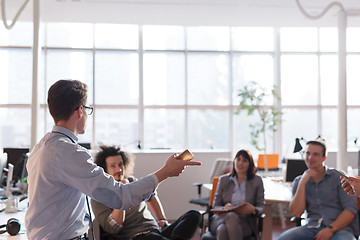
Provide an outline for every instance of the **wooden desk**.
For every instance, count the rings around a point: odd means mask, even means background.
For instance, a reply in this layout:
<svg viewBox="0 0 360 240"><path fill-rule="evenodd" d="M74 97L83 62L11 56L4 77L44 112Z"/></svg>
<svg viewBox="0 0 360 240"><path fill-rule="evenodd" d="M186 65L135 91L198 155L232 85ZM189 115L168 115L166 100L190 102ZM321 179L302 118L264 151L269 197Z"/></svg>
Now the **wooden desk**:
<svg viewBox="0 0 360 240"><path fill-rule="evenodd" d="M285 218L282 207L279 203L289 203L292 196L291 191L291 187L290 183L286 183L279 181L274 181L270 178L263 178L264 187L265 191L265 209L264 211L266 215L263 225L263 235L262 240L272 240L272 204L278 204L280 217L282 223L282 227L285 228Z"/></svg>
<svg viewBox="0 0 360 240"><path fill-rule="evenodd" d="M0 224L6 224L9 218L15 218L19 220L21 224L21 226L20 230L18 234L14 236L9 235L7 232L3 234L0 235L0 240L10 239L13 240L25 240L27 239L25 227L25 215L28 204L28 199L22 200L24 201L19 202L19 211L15 213L7 213L4 211L0 213ZM7 200L3 200L1 201L0 202L0 207L2 210L5 206ZM5 231L5 228L0 229Z"/></svg>

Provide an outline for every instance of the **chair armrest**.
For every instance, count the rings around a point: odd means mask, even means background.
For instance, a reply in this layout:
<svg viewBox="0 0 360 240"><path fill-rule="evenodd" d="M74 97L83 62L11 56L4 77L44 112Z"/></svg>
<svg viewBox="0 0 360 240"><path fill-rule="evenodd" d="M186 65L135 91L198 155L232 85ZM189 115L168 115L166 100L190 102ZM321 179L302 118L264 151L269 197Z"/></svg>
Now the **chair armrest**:
<svg viewBox="0 0 360 240"><path fill-rule="evenodd" d="M266 216L264 213L262 214L261 214L257 216L258 220L258 232L261 233L263 229L263 221Z"/></svg>
<svg viewBox="0 0 360 240"><path fill-rule="evenodd" d="M197 188L198 191L198 195L200 199L201 197L201 189L203 185L203 183L195 182L197 183L193 183L192 185L197 187L198 189Z"/></svg>
<svg viewBox="0 0 360 240"><path fill-rule="evenodd" d="M291 217L290 221L296 223L296 226L301 226L301 222L303 218L298 218L294 216L292 217Z"/></svg>

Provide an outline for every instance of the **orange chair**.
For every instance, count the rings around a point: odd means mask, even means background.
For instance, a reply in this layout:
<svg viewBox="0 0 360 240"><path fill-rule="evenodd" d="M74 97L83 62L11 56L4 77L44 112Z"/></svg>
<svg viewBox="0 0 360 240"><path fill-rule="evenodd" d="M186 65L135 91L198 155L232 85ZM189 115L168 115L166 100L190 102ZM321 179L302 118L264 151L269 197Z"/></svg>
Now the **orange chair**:
<svg viewBox="0 0 360 240"><path fill-rule="evenodd" d="M205 223L204 218L205 215L208 215L208 220L210 219L211 215L212 215L211 210L213 206L213 203L215 194L219 179L219 177L213 177L212 182L212 188L210 194L209 199L207 203L207 207L206 211L201 212L202 216L201 225L201 235L205 232L206 228L207 226L208 228L208 223Z"/></svg>
<svg viewBox="0 0 360 240"><path fill-rule="evenodd" d="M266 154L267 158L267 163L269 171L270 170L278 170L279 168L278 169L279 158L279 154ZM259 154L257 165L257 166L259 170L263 170L265 169L265 165L264 154Z"/></svg>

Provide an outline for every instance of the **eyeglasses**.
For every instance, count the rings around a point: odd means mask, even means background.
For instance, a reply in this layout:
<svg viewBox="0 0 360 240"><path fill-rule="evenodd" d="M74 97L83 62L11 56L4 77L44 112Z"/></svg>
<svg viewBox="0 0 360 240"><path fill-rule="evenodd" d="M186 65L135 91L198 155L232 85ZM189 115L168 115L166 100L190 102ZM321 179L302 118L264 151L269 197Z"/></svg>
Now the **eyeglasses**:
<svg viewBox="0 0 360 240"><path fill-rule="evenodd" d="M89 107L84 105L82 106L84 107L87 114L87 115L91 115L93 112L94 108L93 107Z"/></svg>
<svg viewBox="0 0 360 240"><path fill-rule="evenodd" d="M94 108L92 107L87 106L83 105L82 105L85 110L87 114L87 115L91 115L93 112ZM78 107L75 109L75 111L80 108Z"/></svg>

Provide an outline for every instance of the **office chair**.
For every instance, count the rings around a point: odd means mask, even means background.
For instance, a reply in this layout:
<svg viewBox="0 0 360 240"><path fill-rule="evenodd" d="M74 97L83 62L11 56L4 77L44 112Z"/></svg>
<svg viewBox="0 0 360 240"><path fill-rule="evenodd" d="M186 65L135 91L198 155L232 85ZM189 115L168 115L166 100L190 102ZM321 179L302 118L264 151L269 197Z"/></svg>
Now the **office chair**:
<svg viewBox="0 0 360 240"><path fill-rule="evenodd" d="M232 170L232 167L233 161L229 159L225 158L218 158L214 163L212 169L210 177L210 181L211 180L215 177L228 173ZM191 203L199 205L203 207L207 208L206 212L208 209L209 197L206 197L202 198L201 195L202 188L204 185L204 183L192 183L194 184L192 185L197 187L198 197L197 199L191 199L190 202Z"/></svg>
<svg viewBox="0 0 360 240"><path fill-rule="evenodd" d="M216 236L215 236L209 231L210 221L213 214L211 211L213 204L214 199L217 186L218 185L219 177L214 177L212 182L213 186L213 187L210 194L208 205L209 206L207 211L203 213L202 214L202 221L203 225L201 231L201 240L216 240ZM263 222L264 217L265 219L265 214L262 214L258 216L257 215L258 232L259 238L260 240L262 236ZM255 236L251 236L247 238L244 239L249 240L257 240ZM205 225L204 219L204 215L208 214L208 220L206 224ZM203 233L207 230L209 230L205 233Z"/></svg>

